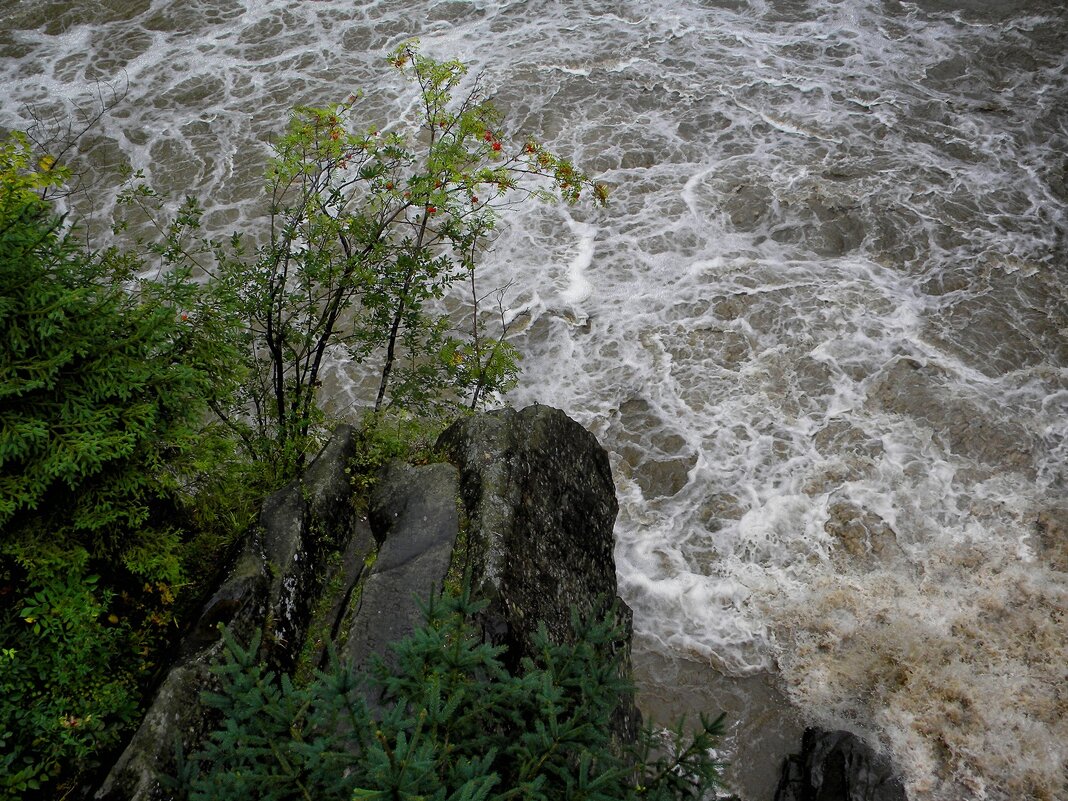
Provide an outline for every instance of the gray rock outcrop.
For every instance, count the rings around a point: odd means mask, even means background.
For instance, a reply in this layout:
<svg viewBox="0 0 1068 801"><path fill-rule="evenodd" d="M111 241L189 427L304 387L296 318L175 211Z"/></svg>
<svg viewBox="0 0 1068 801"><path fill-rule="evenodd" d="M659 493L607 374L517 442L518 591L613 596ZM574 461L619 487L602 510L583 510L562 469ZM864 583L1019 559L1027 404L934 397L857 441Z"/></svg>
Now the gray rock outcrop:
<svg viewBox="0 0 1068 801"><path fill-rule="evenodd" d="M617 596L613 527L618 508L608 456L592 434L557 408L535 405L519 411L508 408L462 419L440 435L437 445L460 470L460 493L468 523L453 558L470 577L476 594L490 602L481 619L485 638L506 647L505 662L513 669L522 657L535 654L534 635L542 624L552 641L573 642L572 611L586 617L603 617L612 607L624 636L618 644L623 670L630 674L631 611ZM616 737L623 741L633 739L640 724L640 715L632 699L623 699L613 724Z"/></svg>
<svg viewBox="0 0 1068 801"><path fill-rule="evenodd" d="M449 580L470 573L476 590L491 600L482 625L491 640L508 646L510 662L532 654L532 636L542 622L556 641L572 641L571 608L583 615L602 615L614 604L626 635L618 646L629 657L630 610L617 599L612 531L617 508L607 455L590 433L558 410L540 406L475 415L458 421L439 440L451 463L415 466L395 462L385 469L368 503L367 519L356 513L348 467L355 450L354 430L343 425L302 477L266 499L256 528L247 536L225 581L211 597L162 682L141 725L95 795L99 801L163 801L172 797L165 777L175 773L175 745L189 754L218 722L200 701L200 693L215 686L210 666L222 656L221 624L242 644L261 634L261 655L272 669L284 672L321 666L332 642L341 660L362 668L377 656L389 664L390 646L422 623L420 605ZM639 718L631 699L625 699L617 721L617 737L631 736Z"/></svg>
<svg viewBox="0 0 1068 801"><path fill-rule="evenodd" d="M354 452L353 428L342 426L300 479L292 482L265 500L258 524L249 534L226 579L208 601L195 626L183 641L178 657L160 685L142 723L94 796L101 801L165 801L172 797L163 777L175 774L175 746L189 752L213 728L216 721L200 700L200 693L216 686L209 667L220 660L224 646L219 629L224 624L239 642L248 643L256 632L262 633L262 654L275 668L291 669L304 643L314 601L334 570L324 566L322 556L338 539L359 540L360 530L355 524L347 466Z"/></svg>
<svg viewBox="0 0 1068 801"><path fill-rule="evenodd" d="M447 463L416 466L395 462L387 467L370 499L370 522L378 547L376 561L349 616L351 622L339 656L357 669L368 667L372 658L378 656L388 665L393 661L389 646L413 632L424 620L420 604L441 591L459 528L458 498L459 481L456 469Z"/></svg>
<svg viewBox="0 0 1068 801"><path fill-rule="evenodd" d="M571 608L585 614L602 614L616 599L613 527L618 508L608 458L594 436L558 409L534 405L521 411L504 409L460 420L442 434L437 444L460 470L461 494L468 521L466 533L457 556L470 572L478 595L491 601L483 622L489 638L517 654L531 653L531 639L540 621L545 624L551 637L564 642L571 636ZM624 623L629 626L629 610L619 603Z"/></svg>

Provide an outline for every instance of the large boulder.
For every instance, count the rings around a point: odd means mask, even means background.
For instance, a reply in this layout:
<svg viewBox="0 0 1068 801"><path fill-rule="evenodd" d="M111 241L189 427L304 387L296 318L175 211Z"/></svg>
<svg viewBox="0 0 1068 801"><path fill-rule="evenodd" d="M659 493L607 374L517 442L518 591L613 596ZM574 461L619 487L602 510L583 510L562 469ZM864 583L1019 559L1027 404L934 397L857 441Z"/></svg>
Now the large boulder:
<svg viewBox="0 0 1068 801"><path fill-rule="evenodd" d="M393 463L382 473L370 502L370 522L380 549L376 563L361 591L358 607L350 612L349 638L341 654L354 665L363 667L374 654L389 659L386 644L400 639L422 622L417 603L441 588L451 564L454 574L469 573L475 594L491 602L481 621L488 640L508 647L507 659L513 664L534 653L533 636L542 623L557 642L572 639L572 608L587 616L603 616L614 603L629 636L630 611L617 599L613 531L617 504L607 455L594 436L558 409L534 405L523 410L504 409L463 418L441 435L436 446L453 463L415 467Z"/></svg>
<svg viewBox="0 0 1068 801"><path fill-rule="evenodd" d="M536 405L520 412L505 410L466 417L444 433L438 442L452 463L416 466L393 462L384 470L368 503L368 519L356 513L348 466L355 449L353 429L343 425L302 477L265 500L258 525L245 539L226 580L212 596L160 686L142 724L95 796L106 801L162 801L171 797L164 776L175 774L175 746L189 754L218 723L200 700L200 692L215 685L210 666L221 658L224 646L218 628L225 624L240 643L262 634L261 655L272 669L284 672L305 668L320 666L332 641L341 660L362 668L378 657L390 664L391 644L413 632L423 622L420 604L450 581L471 574L476 592L491 600L482 623L490 640L507 646L512 663L533 654L533 635L541 623L557 641L572 641L571 608L586 616L603 616L614 604L624 633L619 645L629 674L630 612L616 597L613 528L617 507L607 455L589 432L558 410ZM617 720L617 737L632 737L639 718L632 699L626 699Z"/></svg>
<svg viewBox="0 0 1068 801"><path fill-rule="evenodd" d="M627 622L630 613L616 597L613 527L618 508L608 458L594 436L558 409L535 405L519 411L504 409L462 419L441 434L437 445L460 470L460 492L467 518L465 535L458 546L458 559L470 569L476 594L491 601L484 622L489 638L518 655L532 653L532 636L543 622L552 638L566 642L571 636L571 609L587 614L603 614L614 601Z"/></svg>
<svg viewBox="0 0 1068 801"><path fill-rule="evenodd" d="M877 753L861 739L847 731L827 731L810 727L803 735L801 752L785 759L774 801L908 801L904 787L887 758Z"/></svg>
<svg viewBox="0 0 1068 801"><path fill-rule="evenodd" d="M617 645L625 674L630 676L631 611L617 596L613 527L618 508L608 456L593 435L559 409L534 404L520 411L508 408L461 419L440 435L437 445L460 470L460 491L466 522L453 561L470 575L474 593L490 602L480 621L487 640L506 647L505 661L513 669L523 657L535 654L534 635L543 624L550 638L558 642L573 642L572 612L584 617L603 617L612 607L623 635ZM616 738L625 741L634 738L641 719L632 699L623 699L614 724Z"/></svg>

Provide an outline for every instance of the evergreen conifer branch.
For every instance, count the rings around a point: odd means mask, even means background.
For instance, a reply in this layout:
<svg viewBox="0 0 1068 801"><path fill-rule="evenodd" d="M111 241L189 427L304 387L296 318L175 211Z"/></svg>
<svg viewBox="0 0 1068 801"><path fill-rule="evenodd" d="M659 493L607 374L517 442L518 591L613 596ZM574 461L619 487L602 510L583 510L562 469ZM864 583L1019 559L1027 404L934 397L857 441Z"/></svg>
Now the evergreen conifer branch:
<svg viewBox="0 0 1068 801"><path fill-rule="evenodd" d="M485 605L465 595L432 599L425 608L426 624L396 646L391 671L380 660L362 680L335 660L303 688L255 664L256 640L245 649L227 635L228 657L216 670L223 685L223 693L207 698L227 715L225 723L186 764L188 798L197 801L232 801L253 797L276 801L295 799L417 799L495 801L526 799L605 801L699 799L717 785L720 768L710 752L723 720L702 718L702 728L687 738L680 723L662 754L653 758L657 737L646 729L635 746L622 748L613 742L611 720L619 699L633 688L620 675L619 654L613 646L623 634L608 618L578 623L574 645L551 642L542 629L537 638L536 658L524 659L514 675L502 665L502 650L482 642L472 617ZM364 700L368 692L379 699L373 714Z"/></svg>

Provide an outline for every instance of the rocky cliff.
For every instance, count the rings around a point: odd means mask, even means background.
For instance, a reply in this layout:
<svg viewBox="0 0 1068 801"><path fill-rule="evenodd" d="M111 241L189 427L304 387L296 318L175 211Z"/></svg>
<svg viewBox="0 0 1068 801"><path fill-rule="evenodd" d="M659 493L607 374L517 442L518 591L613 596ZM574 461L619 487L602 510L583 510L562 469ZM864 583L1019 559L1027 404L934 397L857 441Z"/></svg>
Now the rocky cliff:
<svg viewBox="0 0 1068 801"><path fill-rule="evenodd" d="M303 476L269 498L221 587L211 597L163 681L139 729L94 796L105 801L162 801L171 797L165 777L174 774L176 745L189 752L215 723L199 696L214 683L209 668L222 654L221 624L243 642L262 632L262 656L275 668L287 671L319 662L332 641L341 659L362 667L374 656L390 659L389 645L412 631L421 621L420 601L467 573L489 605L481 622L489 640L508 646L511 660L528 656L532 633L543 623L553 637L565 642L571 635L571 611L600 615L613 605L629 633L630 610L617 598L612 533L617 507L607 456L593 436L559 410L537 405L519 412L507 409L462 419L443 434L438 445L449 461L421 466L393 463L382 472L364 515L357 513L347 467L354 453L353 429L342 426ZM618 722L621 737L634 729L638 715L628 698ZM629 637L618 646L629 651Z"/></svg>

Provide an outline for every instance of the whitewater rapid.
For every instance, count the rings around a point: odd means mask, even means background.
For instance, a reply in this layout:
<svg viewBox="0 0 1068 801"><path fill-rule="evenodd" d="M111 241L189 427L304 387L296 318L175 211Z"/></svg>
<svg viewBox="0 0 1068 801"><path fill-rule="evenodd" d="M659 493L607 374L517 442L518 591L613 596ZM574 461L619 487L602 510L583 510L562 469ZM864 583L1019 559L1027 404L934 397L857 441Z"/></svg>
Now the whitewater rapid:
<svg viewBox="0 0 1068 801"><path fill-rule="evenodd" d="M411 35L433 56L462 58L481 71L514 131L535 134L613 187L610 208L532 206L506 219L485 265L485 285L505 286L512 341L524 355L522 384L506 401L558 405L595 432L610 453L621 505L616 552L621 594L634 610L643 694L653 716L731 698L733 781L748 801L769 798L773 760L760 748L789 748L780 720L852 728L888 750L902 767L912 799L1066 798L1068 625L1068 289L1068 53L1068 19L1057 1L676 0L660 5L599 1L417 0L409 3L275 0L112 0L106 3L0 0L0 126L9 128L94 105L85 93L126 95L85 139L96 218L107 220L116 165L138 168L163 192L201 197L213 231L257 230L264 160L292 105L338 101L363 88L371 124L389 125L409 100L404 84L384 77L383 54ZM359 381L341 365L331 380L338 409L360 403Z"/></svg>

